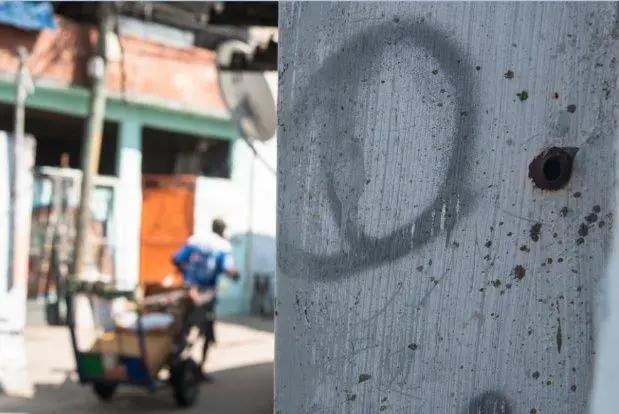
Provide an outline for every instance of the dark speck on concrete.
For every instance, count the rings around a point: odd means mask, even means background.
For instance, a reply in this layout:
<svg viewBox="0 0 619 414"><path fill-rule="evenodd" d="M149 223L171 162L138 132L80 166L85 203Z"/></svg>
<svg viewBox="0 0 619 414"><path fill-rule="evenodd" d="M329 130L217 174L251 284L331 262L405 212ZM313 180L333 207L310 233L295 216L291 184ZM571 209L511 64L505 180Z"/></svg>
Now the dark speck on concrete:
<svg viewBox="0 0 619 414"><path fill-rule="evenodd" d="M504 78L507 79L513 79L514 77L514 72L512 70L508 70L504 75Z"/></svg>
<svg viewBox="0 0 619 414"><path fill-rule="evenodd" d="M538 410L534 408L533 407L530 411L530 414L538 414Z"/></svg>
<svg viewBox="0 0 619 414"><path fill-rule="evenodd" d="M595 205L592 209L594 213L600 213L601 211L601 207L599 205Z"/></svg>
<svg viewBox="0 0 619 414"><path fill-rule="evenodd" d="M585 217L585 220L589 223L594 223L598 220L598 216L594 213L591 213Z"/></svg>
<svg viewBox="0 0 619 414"><path fill-rule="evenodd" d="M579 192L575 192L573 195L574 198L580 198L582 194Z"/></svg>
<svg viewBox="0 0 619 414"><path fill-rule="evenodd" d="M569 211L568 207L566 206L565 206L560 209L560 213L562 217L566 217Z"/></svg>
<svg viewBox="0 0 619 414"><path fill-rule="evenodd" d="M557 349L558 353L560 353L562 348L562 339L563 341L562 334L561 323L560 319L557 319L558 325L556 336L556 341Z"/></svg>
<svg viewBox="0 0 619 414"><path fill-rule="evenodd" d="M423 271L424 268L423 265L421 265L417 267L416 270L420 272Z"/></svg>
<svg viewBox="0 0 619 414"><path fill-rule="evenodd" d="M358 382L361 383L368 381L373 377L369 374L365 373L364 374L360 374L358 378Z"/></svg>
<svg viewBox="0 0 619 414"><path fill-rule="evenodd" d="M570 113L574 113L576 110L576 105L572 104L571 104L567 106L567 111Z"/></svg>
<svg viewBox="0 0 619 414"><path fill-rule="evenodd" d="M481 66L476 66L476 70L478 71L481 70Z"/></svg>
<svg viewBox="0 0 619 414"><path fill-rule="evenodd" d="M393 20L394 23L398 23L400 22L400 18L396 17L394 17Z"/></svg>
<svg viewBox="0 0 619 414"><path fill-rule="evenodd" d="M553 94L553 99L559 99L559 93L555 92Z"/></svg>
<svg viewBox="0 0 619 414"><path fill-rule="evenodd" d="M389 408L385 405L381 405L379 410L382 412L387 410Z"/></svg>
<svg viewBox="0 0 619 414"><path fill-rule="evenodd" d="M577 245L581 245L584 244L584 240L585 241L583 237L579 237L578 239L577 237L576 243Z"/></svg>
<svg viewBox="0 0 619 414"><path fill-rule="evenodd" d="M388 399L388 397L384 397L381 399L381 403L383 403L387 401Z"/></svg>
<svg viewBox="0 0 619 414"><path fill-rule="evenodd" d="M440 72L439 71L438 69L434 69L433 71L432 69L432 74L436 75Z"/></svg>
<svg viewBox="0 0 619 414"><path fill-rule="evenodd" d="M536 223L534 224L533 224L530 230L530 236L532 240L536 242L539 241L540 237L541 227L542 227L541 223Z"/></svg>
<svg viewBox="0 0 619 414"><path fill-rule="evenodd" d="M416 350L418 349L418 345L416 343L412 343L408 345L408 348L411 350Z"/></svg>
<svg viewBox="0 0 619 414"><path fill-rule="evenodd" d="M528 93L527 91L523 91L521 92L516 94L518 98L520 101L524 101L528 99Z"/></svg>
<svg viewBox="0 0 619 414"><path fill-rule="evenodd" d="M571 391L574 392L577 390L577 386L576 385L572 385L571 387Z"/></svg>
<svg viewBox="0 0 619 414"><path fill-rule="evenodd" d="M602 220L598 222L598 227L601 228L605 226L605 221Z"/></svg>
<svg viewBox="0 0 619 414"><path fill-rule="evenodd" d="M540 377L540 373L537 371L536 371L532 373L532 378L534 379L538 379Z"/></svg>
<svg viewBox="0 0 619 414"><path fill-rule="evenodd" d="M520 247L520 251L524 252L529 253L530 251L529 247L525 245L523 245Z"/></svg>
<svg viewBox="0 0 619 414"><path fill-rule="evenodd" d="M514 267L513 271L514 277L518 280L522 280L525 276L526 272L525 268L522 265L518 265Z"/></svg>
<svg viewBox="0 0 619 414"><path fill-rule="evenodd" d="M589 228L588 227L585 223L581 223L581 224L578 231L578 235L582 237L583 237L587 236L589 232Z"/></svg>
<svg viewBox="0 0 619 414"><path fill-rule="evenodd" d="M492 241L488 240L487 242L486 240L485 247L487 248L491 247L492 243Z"/></svg>
<svg viewBox="0 0 619 414"><path fill-rule="evenodd" d="M493 287L497 288L501 286L501 281L498 279L495 280L491 282L491 283Z"/></svg>

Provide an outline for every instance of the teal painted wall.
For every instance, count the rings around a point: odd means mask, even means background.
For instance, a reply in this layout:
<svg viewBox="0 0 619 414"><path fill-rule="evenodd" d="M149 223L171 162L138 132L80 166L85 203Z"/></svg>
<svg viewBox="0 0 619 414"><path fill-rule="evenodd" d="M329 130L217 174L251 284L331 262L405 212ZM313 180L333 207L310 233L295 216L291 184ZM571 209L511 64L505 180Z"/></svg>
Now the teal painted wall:
<svg viewBox="0 0 619 414"><path fill-rule="evenodd" d="M138 122L142 125L170 131L195 135L206 135L223 139L234 140L237 136L235 128L228 118L215 114L198 113L170 108L155 104L125 100L113 96L107 98L106 111L106 119L111 121L120 122L130 120ZM26 107L67 115L79 117L86 117L88 110L88 90L80 87L57 87L38 83L34 91L28 98ZM11 104L14 102L15 88L13 81L0 78L0 102Z"/></svg>
<svg viewBox="0 0 619 414"><path fill-rule="evenodd" d="M121 122L118 132L117 172L116 172L119 179L114 200L115 216L115 232L114 255L116 274L116 278L121 288L132 289L138 281L140 261L140 233L142 202L142 182L141 177L142 149L142 125L135 119L126 119Z"/></svg>
<svg viewBox="0 0 619 414"><path fill-rule="evenodd" d="M255 157L247 145L240 139L234 143L232 154L232 174L230 180L218 180L206 178L199 178L196 194L196 230L208 229L213 216L221 217L227 222L236 264L241 273L241 281L235 284L224 279L221 281L220 298L218 313L224 315L248 314L253 287L252 273L257 272L275 274L276 269L275 256L276 210L276 176ZM272 140L262 143L258 142L254 143L257 150L265 161L274 169L277 164L277 142L275 136ZM266 73L273 95L277 94L277 72ZM249 246L251 253L246 255Z"/></svg>

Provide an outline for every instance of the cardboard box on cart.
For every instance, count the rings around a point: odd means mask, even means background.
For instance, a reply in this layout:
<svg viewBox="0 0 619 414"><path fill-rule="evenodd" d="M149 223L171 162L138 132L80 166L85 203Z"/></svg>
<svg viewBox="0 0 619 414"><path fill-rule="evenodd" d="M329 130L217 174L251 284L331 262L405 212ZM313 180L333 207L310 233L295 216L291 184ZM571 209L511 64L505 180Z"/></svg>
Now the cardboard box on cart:
<svg viewBox="0 0 619 414"><path fill-rule="evenodd" d="M129 380L143 380L145 376L144 364L151 378L156 377L162 366L166 363L182 325L187 303L186 289L182 287L164 287L160 286L143 286L144 297L142 305L143 309L150 308L157 311L164 311L174 316L174 322L168 329L149 330L144 333L145 351L145 364L141 363L143 355L141 351L138 332L120 328L101 334L95 341L88 353L102 355L97 364L92 360L90 372L93 364L98 366L96 370L98 374L110 379ZM156 304L153 308L152 299L157 297ZM152 305L145 306L145 302Z"/></svg>
<svg viewBox="0 0 619 414"><path fill-rule="evenodd" d="M150 331L144 333L145 355L140 350L139 333L127 330L117 329L115 331L105 332L97 338L89 352L93 354L101 354L102 372L106 378L127 379L142 379L145 375L139 361L143 360L151 378L156 376L169 357L172 346L172 337L168 331Z"/></svg>

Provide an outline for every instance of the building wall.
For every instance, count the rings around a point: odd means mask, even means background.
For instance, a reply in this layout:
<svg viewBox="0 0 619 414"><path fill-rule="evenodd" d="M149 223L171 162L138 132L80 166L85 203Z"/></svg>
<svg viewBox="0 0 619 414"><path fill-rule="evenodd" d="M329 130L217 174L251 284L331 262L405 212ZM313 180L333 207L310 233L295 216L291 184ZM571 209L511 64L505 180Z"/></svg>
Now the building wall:
<svg viewBox="0 0 619 414"><path fill-rule="evenodd" d="M113 34L110 39L109 74L107 81L108 99L106 117L119 123L117 175L119 179L114 209L123 212L115 218L116 272L123 285L130 287L139 280L139 226L141 214L141 166L142 128L149 126L226 139L234 139L234 132L230 130L227 112L219 91L214 52L197 48L176 48L129 36L122 36L119 42ZM224 214L229 224L237 263L243 274L243 281L237 285L222 281L221 314L245 313L248 309L251 292L251 280L247 275L254 271L275 272L275 176L257 160L243 142L235 142L232 158L232 175L230 180L198 179L196 231L210 226L210 218ZM83 117L86 113L86 64L96 41L96 33L93 28L80 25L57 16L57 31L45 30L35 34L0 25L0 84L0 101L11 103L12 97L8 85L15 75L18 64L13 52L17 45L26 46L30 52L29 66L37 88L27 102L30 107L73 114ZM276 139L255 145L272 166L276 166ZM269 73L268 78L275 94L277 87L277 73ZM245 254L250 233L254 235L250 255Z"/></svg>
<svg viewBox="0 0 619 414"><path fill-rule="evenodd" d="M109 71L107 86L109 94L130 99L164 104L168 107L202 112L225 111L225 105L220 95L215 60L215 52L195 47L175 48L152 41L126 35L119 37L110 33L109 42ZM39 32L29 32L6 26L0 26L0 74L14 76L18 67L18 60L14 49L19 45L25 46L30 52L29 68L35 80L45 79L59 85L88 86L88 79L86 73L87 62L96 43L97 33L93 27L78 24L57 15L57 30L43 30Z"/></svg>
<svg viewBox="0 0 619 414"><path fill-rule="evenodd" d="M256 158L248 146L242 140L237 140L234 145L232 158L233 166L231 180L214 179L202 177L197 180L195 215L195 232L208 231L213 218L218 217L223 218L228 225L228 234L231 239L237 267L241 272L241 282L236 284L223 277L220 284L220 301L218 313L223 315L247 313L249 309L252 287L251 273L258 272L275 274L276 188L276 177L271 170ZM263 143L253 143L265 161L274 169L277 164L277 137ZM271 72L265 74L275 98L277 97L277 72Z"/></svg>
<svg viewBox="0 0 619 414"><path fill-rule="evenodd" d="M112 34L109 39L109 69L107 81L108 102L106 108L106 117L119 123L117 174L119 182L115 204L116 211L123 211L116 221L116 269L119 279L130 285L136 280L139 267L139 228L141 209L141 133L142 127L152 127L185 133L228 139L233 139L234 132L229 123L226 109L219 92L214 52L194 47L174 47L128 35L119 38ZM82 117L86 116L88 100L86 66L97 39L96 29L56 16L57 29L29 32L6 26L0 26L0 100L6 103L13 102L13 80L18 67L18 61L14 52L18 45L26 46L30 53L29 68L36 86L27 103L29 107Z"/></svg>

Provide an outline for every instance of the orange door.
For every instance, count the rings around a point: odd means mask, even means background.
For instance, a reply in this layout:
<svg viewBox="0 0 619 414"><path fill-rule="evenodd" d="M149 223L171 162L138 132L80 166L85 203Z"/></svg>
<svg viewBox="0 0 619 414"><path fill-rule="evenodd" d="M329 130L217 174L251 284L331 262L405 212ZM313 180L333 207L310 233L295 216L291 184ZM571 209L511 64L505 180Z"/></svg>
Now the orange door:
<svg viewBox="0 0 619 414"><path fill-rule="evenodd" d="M193 214L194 206L195 176L175 176L145 175L143 179L143 199L141 228L140 283L159 283L168 275L175 271L171 261L172 256L181 246L193 232L194 219Z"/></svg>

